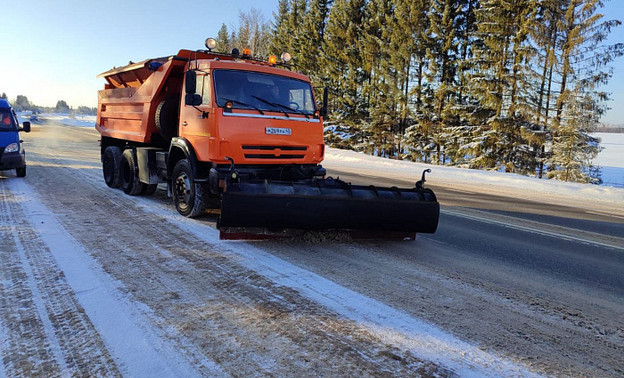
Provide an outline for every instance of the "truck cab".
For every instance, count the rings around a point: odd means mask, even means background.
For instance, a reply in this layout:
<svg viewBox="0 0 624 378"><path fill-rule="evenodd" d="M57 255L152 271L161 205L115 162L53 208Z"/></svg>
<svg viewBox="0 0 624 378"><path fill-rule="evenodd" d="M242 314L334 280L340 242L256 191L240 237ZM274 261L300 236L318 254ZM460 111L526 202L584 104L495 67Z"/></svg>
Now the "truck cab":
<svg viewBox="0 0 624 378"><path fill-rule="evenodd" d="M23 127L20 128L17 116L15 112L8 101L4 99L0 99L0 171L15 169L17 176L23 178L26 174L26 165L25 152L23 146L23 142L19 139L19 131L30 132L30 121L23 122Z"/></svg>

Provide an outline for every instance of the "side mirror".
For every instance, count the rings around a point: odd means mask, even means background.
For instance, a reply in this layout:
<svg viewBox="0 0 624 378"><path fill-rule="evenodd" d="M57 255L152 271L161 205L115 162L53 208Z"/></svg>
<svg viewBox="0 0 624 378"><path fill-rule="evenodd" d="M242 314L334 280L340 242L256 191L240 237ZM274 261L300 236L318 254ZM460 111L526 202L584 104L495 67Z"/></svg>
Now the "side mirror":
<svg viewBox="0 0 624 378"><path fill-rule="evenodd" d="M198 106L202 104L202 99L201 95L193 93L187 93L185 96L185 105L194 106Z"/></svg>
<svg viewBox="0 0 624 378"><path fill-rule="evenodd" d="M185 90L186 94L195 94L196 92L196 75L195 71L190 70L186 72L185 77Z"/></svg>
<svg viewBox="0 0 624 378"><path fill-rule="evenodd" d="M328 114L328 94L329 90L328 87L326 87L324 88L323 97L323 103L319 113L323 118L326 118Z"/></svg>
<svg viewBox="0 0 624 378"><path fill-rule="evenodd" d="M29 133L31 129L31 123L28 121L24 121L23 124L22 131Z"/></svg>

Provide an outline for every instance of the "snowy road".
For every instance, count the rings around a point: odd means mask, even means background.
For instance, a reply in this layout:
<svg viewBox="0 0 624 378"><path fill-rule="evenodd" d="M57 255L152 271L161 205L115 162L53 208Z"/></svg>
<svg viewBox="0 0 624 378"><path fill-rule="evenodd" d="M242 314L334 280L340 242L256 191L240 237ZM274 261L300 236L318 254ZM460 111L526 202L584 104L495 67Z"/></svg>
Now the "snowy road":
<svg viewBox="0 0 624 378"><path fill-rule="evenodd" d="M382 376L448 375L473 376L587 375L616 376L623 375L624 321L624 246L620 208L602 209L610 216L584 216L578 229L570 230L567 222L545 221L544 215L516 217L489 209L446 204L438 233L420 236L416 242L355 242L338 235L308 235L300 239L250 243L218 241L214 214L195 220L179 217L161 189L153 197L130 197L106 187L101 177L97 136L93 130L47 124L26 135L29 166L25 180L11 174L0 176L1 213L0 265L0 376L46 375L161 376Z"/></svg>

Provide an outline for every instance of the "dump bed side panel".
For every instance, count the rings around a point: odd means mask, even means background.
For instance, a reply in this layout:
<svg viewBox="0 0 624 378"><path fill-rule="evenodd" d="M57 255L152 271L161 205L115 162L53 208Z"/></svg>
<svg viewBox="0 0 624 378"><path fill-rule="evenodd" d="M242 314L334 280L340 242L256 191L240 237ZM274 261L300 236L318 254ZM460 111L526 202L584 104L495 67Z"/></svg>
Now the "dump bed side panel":
<svg viewBox="0 0 624 378"><path fill-rule="evenodd" d="M155 122L155 114L158 104L164 99L171 96L179 97L181 89L181 80L168 80L174 70L181 72L184 62L170 59L155 69L149 60L142 64L135 64L136 68L131 66L120 72L111 71L102 75L108 82L104 89L98 92L98 110L96 124L96 129L104 136L141 143L147 143L151 142L152 135L157 133Z"/></svg>

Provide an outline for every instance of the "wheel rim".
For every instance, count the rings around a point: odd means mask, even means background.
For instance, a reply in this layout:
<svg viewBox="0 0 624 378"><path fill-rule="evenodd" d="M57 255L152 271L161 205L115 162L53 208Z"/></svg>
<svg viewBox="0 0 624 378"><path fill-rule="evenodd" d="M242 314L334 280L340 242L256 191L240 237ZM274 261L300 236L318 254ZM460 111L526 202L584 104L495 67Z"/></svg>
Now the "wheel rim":
<svg viewBox="0 0 624 378"><path fill-rule="evenodd" d="M175 186L175 192L177 203L183 208L187 207L191 200L191 189L190 191L191 185L190 178L185 173L181 173L176 179Z"/></svg>

